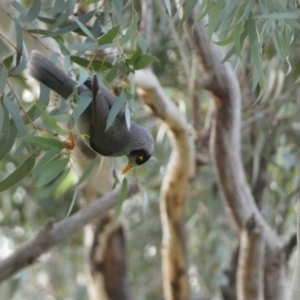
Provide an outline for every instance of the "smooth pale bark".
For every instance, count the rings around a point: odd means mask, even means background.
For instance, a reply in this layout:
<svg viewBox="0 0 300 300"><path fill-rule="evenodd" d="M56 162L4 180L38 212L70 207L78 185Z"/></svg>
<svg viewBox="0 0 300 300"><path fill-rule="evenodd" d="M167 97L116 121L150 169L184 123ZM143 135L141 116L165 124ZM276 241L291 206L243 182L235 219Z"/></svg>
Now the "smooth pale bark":
<svg viewBox="0 0 300 300"><path fill-rule="evenodd" d="M166 124L172 148L171 154L162 184L160 196L160 211L163 235L162 242L162 268L164 295L166 300L186 300L190 298L190 291L187 270L187 256L185 244L185 237L182 218L183 206L185 201L189 178L193 170L194 156L194 149L192 136L189 124L185 118L180 112L173 102L168 99L155 75L149 68L145 70L137 71L135 75L135 81L139 95L143 97L145 104L150 107L154 114Z"/></svg>

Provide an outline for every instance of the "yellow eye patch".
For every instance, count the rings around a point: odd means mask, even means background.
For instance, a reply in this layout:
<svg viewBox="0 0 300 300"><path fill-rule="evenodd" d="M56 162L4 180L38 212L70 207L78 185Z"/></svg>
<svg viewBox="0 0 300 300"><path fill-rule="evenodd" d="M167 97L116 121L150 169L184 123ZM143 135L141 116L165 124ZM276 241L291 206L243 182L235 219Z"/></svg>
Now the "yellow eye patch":
<svg viewBox="0 0 300 300"><path fill-rule="evenodd" d="M144 160L144 156L142 155L141 155L137 157L140 161L143 161Z"/></svg>

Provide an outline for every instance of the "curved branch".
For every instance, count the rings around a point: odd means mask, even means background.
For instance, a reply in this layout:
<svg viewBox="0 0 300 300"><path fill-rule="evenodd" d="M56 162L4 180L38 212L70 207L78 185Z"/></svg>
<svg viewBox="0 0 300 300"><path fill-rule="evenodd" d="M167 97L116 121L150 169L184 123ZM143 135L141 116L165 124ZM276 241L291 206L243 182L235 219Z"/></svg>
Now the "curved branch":
<svg viewBox="0 0 300 300"><path fill-rule="evenodd" d="M0 263L0 282L1 282L27 266L31 265L37 258L56 245L62 242L83 228L83 227L97 218L98 220L106 215L107 211L116 205L119 197L120 189L115 189L93 203L83 208L73 215L63 220L56 223L50 221L45 224L44 228L37 233L32 239L19 248L9 257ZM128 197L129 197L138 192L138 188L136 184L130 184L128 187Z"/></svg>
<svg viewBox="0 0 300 300"><path fill-rule="evenodd" d="M187 264L184 233L182 221L182 211L185 200L189 178L192 172L194 160L194 150L192 138L189 125L174 103L170 101L164 92L156 77L150 69L137 71L135 79L138 92L143 98L146 104L151 108L155 115L166 123L172 147L172 151L165 175L162 184L160 198L161 217L163 234L162 247L162 259L163 281L165 298L169 300L174 299L189 299L189 287L187 271Z"/></svg>
<svg viewBox="0 0 300 300"><path fill-rule="evenodd" d="M212 124L211 140L210 149L218 182L219 187L227 206L228 210L231 214L239 233L244 224L252 215L262 230L265 241L266 248L265 267L265 293L264 295L266 299L284 299L285 287L285 279L284 256L282 249L282 243L279 238L263 218L255 203L253 196L247 183L240 152L241 107L241 98L239 85L235 74L231 66L228 62L222 63L224 56L222 49L217 45L212 46L208 44L205 28L207 23L203 22L195 23L198 6L195 7L185 23L185 27L189 42L198 59L206 76L203 86L211 92L213 97L215 106L214 117Z"/></svg>

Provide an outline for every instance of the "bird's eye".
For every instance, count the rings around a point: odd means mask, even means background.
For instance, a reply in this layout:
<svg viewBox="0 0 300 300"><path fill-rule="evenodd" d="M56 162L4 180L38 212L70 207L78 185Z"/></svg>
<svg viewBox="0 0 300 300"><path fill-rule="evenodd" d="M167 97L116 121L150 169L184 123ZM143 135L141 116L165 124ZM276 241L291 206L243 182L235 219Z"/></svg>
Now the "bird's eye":
<svg viewBox="0 0 300 300"><path fill-rule="evenodd" d="M141 163L144 159L144 156L142 155L138 156L137 158Z"/></svg>

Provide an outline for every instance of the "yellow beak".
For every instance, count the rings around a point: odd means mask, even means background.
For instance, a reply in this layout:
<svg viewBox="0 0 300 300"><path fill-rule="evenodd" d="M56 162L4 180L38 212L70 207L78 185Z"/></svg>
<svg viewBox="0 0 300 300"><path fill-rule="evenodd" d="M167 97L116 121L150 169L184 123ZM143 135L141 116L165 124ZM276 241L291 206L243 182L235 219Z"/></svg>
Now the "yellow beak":
<svg viewBox="0 0 300 300"><path fill-rule="evenodd" d="M133 167L134 166L130 163L128 163L126 167L124 169L121 174L122 175L130 171Z"/></svg>

